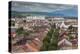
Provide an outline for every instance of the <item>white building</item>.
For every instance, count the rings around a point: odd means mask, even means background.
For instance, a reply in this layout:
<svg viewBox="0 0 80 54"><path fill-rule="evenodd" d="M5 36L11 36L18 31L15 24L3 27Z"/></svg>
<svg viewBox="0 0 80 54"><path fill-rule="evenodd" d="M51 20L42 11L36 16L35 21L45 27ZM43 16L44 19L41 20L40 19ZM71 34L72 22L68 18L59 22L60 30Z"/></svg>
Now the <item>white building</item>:
<svg viewBox="0 0 80 54"><path fill-rule="evenodd" d="M69 25L65 25L64 21L63 21L60 26L61 29L66 29L70 26Z"/></svg>
<svg viewBox="0 0 80 54"><path fill-rule="evenodd" d="M72 49L72 43L69 41L65 39L64 39L60 41L59 41L58 45L60 48L60 49L64 50L68 49Z"/></svg>
<svg viewBox="0 0 80 54"><path fill-rule="evenodd" d="M45 18L45 16L26 16L26 20L33 20L37 19L44 20Z"/></svg>
<svg viewBox="0 0 80 54"><path fill-rule="evenodd" d="M50 22L56 23L60 23L65 20L63 19L65 18L59 17L52 17L48 19L52 21Z"/></svg>

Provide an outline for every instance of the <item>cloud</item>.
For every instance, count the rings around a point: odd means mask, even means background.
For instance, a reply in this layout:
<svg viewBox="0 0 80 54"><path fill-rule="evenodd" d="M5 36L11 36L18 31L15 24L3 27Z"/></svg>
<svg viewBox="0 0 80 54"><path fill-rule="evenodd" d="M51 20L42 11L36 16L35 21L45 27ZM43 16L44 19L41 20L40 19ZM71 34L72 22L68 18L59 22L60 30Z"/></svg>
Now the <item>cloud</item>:
<svg viewBox="0 0 80 54"><path fill-rule="evenodd" d="M38 3L26 2L12 2L12 11L16 11L29 12L52 12L66 9L69 9L74 8L72 9L77 8L73 5L68 5L56 4L46 4L44 3L40 4L42 3Z"/></svg>

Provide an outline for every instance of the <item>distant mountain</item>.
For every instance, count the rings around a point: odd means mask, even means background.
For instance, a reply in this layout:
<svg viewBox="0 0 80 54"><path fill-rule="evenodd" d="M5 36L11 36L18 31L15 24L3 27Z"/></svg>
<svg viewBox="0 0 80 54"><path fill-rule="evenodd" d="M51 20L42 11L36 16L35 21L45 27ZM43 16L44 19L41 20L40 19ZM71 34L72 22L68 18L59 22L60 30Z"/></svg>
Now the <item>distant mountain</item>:
<svg viewBox="0 0 80 54"><path fill-rule="evenodd" d="M77 9L69 9L65 10L62 10L53 12L53 13L58 14L62 14L62 16L69 17L78 17L78 11L75 10Z"/></svg>
<svg viewBox="0 0 80 54"><path fill-rule="evenodd" d="M12 11L11 13L12 17L17 16L24 16L25 17L31 15L39 15L50 16L54 16L67 17L77 17L77 14L74 14L69 11L67 11L63 10L65 11L60 11L52 12L48 13L50 12L22 12ZM72 14L73 14L73 15L72 16Z"/></svg>

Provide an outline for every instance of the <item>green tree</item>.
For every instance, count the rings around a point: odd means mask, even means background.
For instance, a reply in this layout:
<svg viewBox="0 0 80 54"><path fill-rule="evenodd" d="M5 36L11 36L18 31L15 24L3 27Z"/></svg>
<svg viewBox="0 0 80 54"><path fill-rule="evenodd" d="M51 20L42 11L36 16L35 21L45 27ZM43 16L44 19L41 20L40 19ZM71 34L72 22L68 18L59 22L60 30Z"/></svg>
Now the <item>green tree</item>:
<svg viewBox="0 0 80 54"><path fill-rule="evenodd" d="M47 33L47 35L43 41L43 46L41 47L41 49L40 49L41 51L56 50L58 49L58 36L59 36L59 29L56 29L54 26L53 27L51 27L50 31ZM54 28L53 27L54 27Z"/></svg>
<svg viewBox="0 0 80 54"><path fill-rule="evenodd" d="M21 27L17 29L16 32L18 36L22 34L23 34L25 39L26 36L29 36L29 32L27 32L22 28L24 27Z"/></svg>

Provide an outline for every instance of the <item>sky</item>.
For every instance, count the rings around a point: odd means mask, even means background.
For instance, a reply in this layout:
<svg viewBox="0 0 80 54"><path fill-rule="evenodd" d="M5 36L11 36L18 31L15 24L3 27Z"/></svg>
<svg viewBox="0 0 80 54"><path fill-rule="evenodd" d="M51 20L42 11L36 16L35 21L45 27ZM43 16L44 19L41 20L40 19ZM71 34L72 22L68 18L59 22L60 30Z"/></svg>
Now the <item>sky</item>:
<svg viewBox="0 0 80 54"><path fill-rule="evenodd" d="M57 15L68 16L72 16L77 17L78 15L78 9L77 5L73 5L65 4L54 4L42 3L28 2L14 2L16 1L12 2L12 10L11 8L12 11L25 12L46 12L51 14L52 15L56 15L59 16Z"/></svg>

